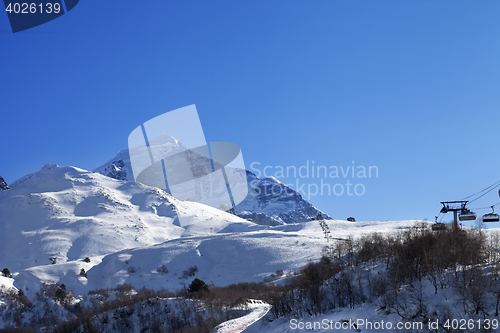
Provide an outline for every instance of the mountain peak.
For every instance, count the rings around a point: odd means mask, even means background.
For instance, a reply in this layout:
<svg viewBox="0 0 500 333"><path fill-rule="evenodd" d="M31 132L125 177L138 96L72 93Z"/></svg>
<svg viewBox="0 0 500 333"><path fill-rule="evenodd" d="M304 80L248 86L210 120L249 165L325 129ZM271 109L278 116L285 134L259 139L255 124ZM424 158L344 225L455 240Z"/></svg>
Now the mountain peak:
<svg viewBox="0 0 500 333"><path fill-rule="evenodd" d="M182 145L179 141L170 135L166 133L162 132L157 136L149 141L149 144L152 146L160 145L164 145L168 144L174 146L178 145Z"/></svg>
<svg viewBox="0 0 500 333"><path fill-rule="evenodd" d="M327 214L319 210L306 200L297 192L287 186L274 177L269 177L261 179L251 172L246 170L247 181L249 188L249 193L247 197L235 207L236 215L247 220L258 224L269 225L276 225L305 222L309 221L319 213L327 219L332 219ZM135 182L128 149L120 151L113 159L93 171L109 177L120 180ZM186 149L179 141L167 134L162 133L150 142L152 146L159 146L171 153ZM233 170L233 172L243 172L240 170Z"/></svg>
<svg viewBox="0 0 500 333"><path fill-rule="evenodd" d="M93 171L115 179L135 182L134 174L132 169L129 149L125 149L120 151L115 157L111 159L103 165L93 170ZM166 156L171 155L189 149L176 139L168 134L162 132L157 136L149 141L149 145L155 152L160 151ZM131 148L133 153L140 153L140 148Z"/></svg>

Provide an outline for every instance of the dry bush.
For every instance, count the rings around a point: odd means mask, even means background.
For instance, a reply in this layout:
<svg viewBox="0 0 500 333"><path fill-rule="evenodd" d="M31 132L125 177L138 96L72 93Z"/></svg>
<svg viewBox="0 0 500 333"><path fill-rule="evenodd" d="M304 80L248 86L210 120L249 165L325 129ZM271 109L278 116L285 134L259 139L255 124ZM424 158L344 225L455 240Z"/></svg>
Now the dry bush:
<svg viewBox="0 0 500 333"><path fill-rule="evenodd" d="M409 280L410 284L416 279L420 280L424 277L436 271L442 271L448 268L458 265L477 265L485 262L488 254L484 234L479 230L451 230L441 231L437 233L423 229L421 230L409 230L397 235L390 249L391 253L390 266L390 276L394 277L394 282L398 284Z"/></svg>

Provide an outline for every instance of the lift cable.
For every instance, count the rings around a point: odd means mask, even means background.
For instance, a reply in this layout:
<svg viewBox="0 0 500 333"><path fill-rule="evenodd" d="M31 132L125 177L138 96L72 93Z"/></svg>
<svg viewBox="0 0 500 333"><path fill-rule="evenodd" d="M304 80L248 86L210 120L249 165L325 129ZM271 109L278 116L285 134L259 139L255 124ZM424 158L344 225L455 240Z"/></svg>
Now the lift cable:
<svg viewBox="0 0 500 333"><path fill-rule="evenodd" d="M487 194L495 189L500 186L500 183L498 183L498 184L490 189L486 192L474 199L470 201L469 200L469 205L472 201L473 202L477 200Z"/></svg>
<svg viewBox="0 0 500 333"><path fill-rule="evenodd" d="M436 218L436 222L441 223L441 222L443 219L445 215L445 214L440 212ZM442 215L440 219L439 218L439 217L442 213ZM438 219L440 220L438 221L437 221Z"/></svg>
<svg viewBox="0 0 500 333"><path fill-rule="evenodd" d="M500 205L500 203L497 203L491 206L484 207L478 208L471 208L471 210L480 210L487 209L491 209L491 207L496 207L494 206Z"/></svg>
<svg viewBox="0 0 500 333"><path fill-rule="evenodd" d="M500 181L498 181L484 189L472 195L466 197L461 200L463 200L473 197L485 191L498 186L500 185ZM489 192L488 190L487 194ZM476 200L475 198L474 200Z"/></svg>

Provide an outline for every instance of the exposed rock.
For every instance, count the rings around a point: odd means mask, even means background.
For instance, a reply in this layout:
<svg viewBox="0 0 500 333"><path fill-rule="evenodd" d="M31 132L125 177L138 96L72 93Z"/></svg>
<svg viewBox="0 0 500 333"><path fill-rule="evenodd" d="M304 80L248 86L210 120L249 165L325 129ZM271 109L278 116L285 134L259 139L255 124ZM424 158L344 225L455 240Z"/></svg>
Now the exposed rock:
<svg viewBox="0 0 500 333"><path fill-rule="evenodd" d="M10 188L3 178L0 175L0 191L6 190L10 189Z"/></svg>

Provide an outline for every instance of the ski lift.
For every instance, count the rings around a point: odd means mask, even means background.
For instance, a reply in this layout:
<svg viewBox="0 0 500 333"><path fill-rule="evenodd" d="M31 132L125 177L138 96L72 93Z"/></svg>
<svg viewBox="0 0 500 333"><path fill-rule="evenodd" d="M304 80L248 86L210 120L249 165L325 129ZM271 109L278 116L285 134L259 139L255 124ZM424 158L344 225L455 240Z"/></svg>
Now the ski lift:
<svg viewBox="0 0 500 333"><path fill-rule="evenodd" d="M475 220L476 218L476 213L473 212L468 209L462 209L460 213L459 220L462 221L468 221Z"/></svg>
<svg viewBox="0 0 500 333"><path fill-rule="evenodd" d="M492 213L486 214L482 217L483 222L498 222L500 221L500 217L499 215L494 213L494 206L491 206L492 210L493 210Z"/></svg>

